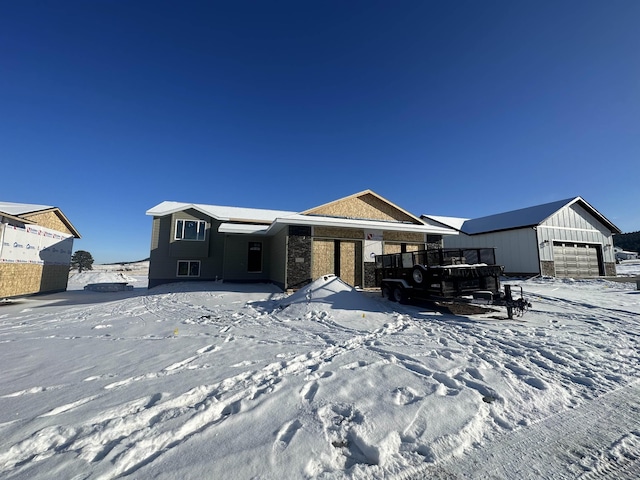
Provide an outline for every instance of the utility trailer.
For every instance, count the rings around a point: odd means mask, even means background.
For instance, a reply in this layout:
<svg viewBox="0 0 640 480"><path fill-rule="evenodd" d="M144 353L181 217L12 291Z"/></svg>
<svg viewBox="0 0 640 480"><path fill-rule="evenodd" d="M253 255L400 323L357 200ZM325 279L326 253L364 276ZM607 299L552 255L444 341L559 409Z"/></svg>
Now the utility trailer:
<svg viewBox="0 0 640 480"><path fill-rule="evenodd" d="M513 299L510 285L505 285L502 292L500 284L500 278L505 267L495 264L495 248L476 248L446 249L442 248L409 252L379 255L375 256L376 268L376 284L380 287L383 296L393 301L404 302L412 298L436 301L493 305L506 307L508 318L512 319L514 314L521 315L532 305L523 297L521 286L519 299Z"/></svg>

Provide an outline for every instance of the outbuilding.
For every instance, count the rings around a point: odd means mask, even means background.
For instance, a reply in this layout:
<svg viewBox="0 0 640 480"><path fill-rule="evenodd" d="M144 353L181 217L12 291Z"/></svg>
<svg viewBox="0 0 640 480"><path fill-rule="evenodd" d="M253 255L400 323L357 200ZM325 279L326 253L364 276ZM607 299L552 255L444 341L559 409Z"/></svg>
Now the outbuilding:
<svg viewBox="0 0 640 480"><path fill-rule="evenodd" d="M79 233L59 208L50 206L7 202L0 202L0 299L38 293L64 291L67 287L71 257L73 248L73 240L80 237Z"/></svg>
<svg viewBox="0 0 640 480"><path fill-rule="evenodd" d="M583 277L616 276L613 235L621 233L615 225L580 196L474 219L456 218L431 215L421 215L422 220L431 225L447 226L458 231L460 235L444 237L444 247L492 247L496 249L496 262L505 266L505 274L530 276Z"/></svg>

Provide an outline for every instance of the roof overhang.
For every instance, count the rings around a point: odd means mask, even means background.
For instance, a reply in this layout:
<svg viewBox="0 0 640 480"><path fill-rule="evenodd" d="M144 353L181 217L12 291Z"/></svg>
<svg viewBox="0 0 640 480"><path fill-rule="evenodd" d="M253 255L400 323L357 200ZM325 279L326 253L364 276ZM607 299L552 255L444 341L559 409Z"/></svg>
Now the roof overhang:
<svg viewBox="0 0 640 480"><path fill-rule="evenodd" d="M444 226L437 226L422 224L405 223L381 221L356 219L352 219L305 215L298 214L276 219L273 224L269 227L268 232L275 232L288 225L315 226L347 228L359 228L375 230L406 232L445 235L456 235L459 233L455 230Z"/></svg>
<svg viewBox="0 0 640 480"><path fill-rule="evenodd" d="M240 224L236 223L223 223L219 226L218 231L219 233L240 234L265 235L267 230L269 229L269 225Z"/></svg>

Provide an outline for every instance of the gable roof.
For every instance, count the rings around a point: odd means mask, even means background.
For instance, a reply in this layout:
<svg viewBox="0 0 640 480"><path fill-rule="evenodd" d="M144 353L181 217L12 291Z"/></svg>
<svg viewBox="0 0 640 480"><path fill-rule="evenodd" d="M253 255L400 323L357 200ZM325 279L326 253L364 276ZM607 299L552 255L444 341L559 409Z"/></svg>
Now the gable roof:
<svg viewBox="0 0 640 480"><path fill-rule="evenodd" d="M443 225L434 226L428 224L369 190L364 191L299 213L289 211L221 206L165 201L148 210L145 214L158 217L168 215L189 209L194 209L216 220L223 222L217 230L221 233L274 234L286 225L298 225L359 228L377 230L392 230L445 235L458 234L456 230ZM379 218L370 218L360 215L352 209L350 202L366 196L368 201L383 205L389 215L382 213ZM345 214L340 214L341 209L345 210ZM394 215L402 220L394 219Z"/></svg>
<svg viewBox="0 0 640 480"><path fill-rule="evenodd" d="M537 226L553 215L561 209L574 204L579 204L608 228L612 233L622 233L617 227L582 198L578 196L562 200L487 216L474 219L457 219L450 217L439 217L427 215L422 216L427 219L440 220L445 224L457 229L467 235L471 235L516 229ZM452 225L461 225L456 228Z"/></svg>
<svg viewBox="0 0 640 480"><path fill-rule="evenodd" d="M50 212L56 214L69 230L75 238L81 238L81 237L78 231L58 207L34 204L17 203L9 202L0 202L0 216L4 216L26 224L37 224L37 222L29 218L35 214L40 214Z"/></svg>
<svg viewBox="0 0 640 480"><path fill-rule="evenodd" d="M387 221L398 222L411 223L419 225L423 224L422 220L386 199L372 191L368 189L348 196L313 208L302 212L301 215L314 215L361 220Z"/></svg>

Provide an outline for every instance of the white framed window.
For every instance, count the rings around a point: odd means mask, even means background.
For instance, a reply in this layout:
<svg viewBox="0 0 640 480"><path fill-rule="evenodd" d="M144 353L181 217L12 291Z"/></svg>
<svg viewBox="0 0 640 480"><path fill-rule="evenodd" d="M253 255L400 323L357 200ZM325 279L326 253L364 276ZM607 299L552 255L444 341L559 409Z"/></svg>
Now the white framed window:
<svg viewBox="0 0 640 480"><path fill-rule="evenodd" d="M205 241L206 221L199 220L177 219L175 227L175 240L182 240Z"/></svg>
<svg viewBox="0 0 640 480"><path fill-rule="evenodd" d="M200 277L200 261L193 261L181 260L177 262L177 277Z"/></svg>

